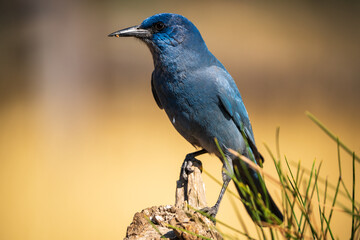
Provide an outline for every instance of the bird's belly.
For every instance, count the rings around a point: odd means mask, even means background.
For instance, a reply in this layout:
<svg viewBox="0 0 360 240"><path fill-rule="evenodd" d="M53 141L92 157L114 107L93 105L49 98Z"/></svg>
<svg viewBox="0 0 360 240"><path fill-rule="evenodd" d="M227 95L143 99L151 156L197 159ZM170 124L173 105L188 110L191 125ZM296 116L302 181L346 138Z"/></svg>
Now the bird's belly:
<svg viewBox="0 0 360 240"><path fill-rule="evenodd" d="M214 153L220 157L220 154L215 143L215 137L221 145L232 149L239 150L243 148L244 144L240 133L232 120L227 118L215 103L209 103L205 106L190 106L184 107L184 104L173 109L164 108L171 122L177 131L189 142L193 145L206 149L210 153Z"/></svg>
<svg viewBox="0 0 360 240"><path fill-rule="evenodd" d="M165 108L166 114L167 112L168 117L172 124L179 133L189 142L193 145L195 146L202 147L197 137L196 136L196 132L200 129L199 124L199 119L194 117L191 110L187 109L183 109L183 105L181 108L176 108L174 109L170 108Z"/></svg>

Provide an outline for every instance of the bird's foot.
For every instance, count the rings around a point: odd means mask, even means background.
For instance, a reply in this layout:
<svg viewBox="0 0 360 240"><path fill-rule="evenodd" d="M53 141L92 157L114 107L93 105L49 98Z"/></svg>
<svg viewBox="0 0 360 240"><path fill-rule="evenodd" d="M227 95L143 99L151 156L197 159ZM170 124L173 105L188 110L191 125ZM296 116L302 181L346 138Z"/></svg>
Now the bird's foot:
<svg viewBox="0 0 360 240"><path fill-rule="evenodd" d="M204 215L208 217L214 224L216 224L216 220L215 218L217 214L218 210L218 207L216 205L212 207L206 207L200 210L200 211L205 214Z"/></svg>
<svg viewBox="0 0 360 240"><path fill-rule="evenodd" d="M192 167L195 166L199 167L199 168L202 172L202 165L201 161L195 158L193 154L188 154L185 159L181 167L180 178L186 181L187 181L188 177L188 175L192 173L194 171Z"/></svg>

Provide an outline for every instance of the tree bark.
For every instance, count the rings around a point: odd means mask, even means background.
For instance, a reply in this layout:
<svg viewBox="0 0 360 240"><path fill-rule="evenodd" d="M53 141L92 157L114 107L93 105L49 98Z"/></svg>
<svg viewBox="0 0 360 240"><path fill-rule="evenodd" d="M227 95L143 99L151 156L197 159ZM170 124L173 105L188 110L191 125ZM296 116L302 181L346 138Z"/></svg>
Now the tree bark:
<svg viewBox="0 0 360 240"><path fill-rule="evenodd" d="M147 208L139 212L134 215L133 221L127 229L125 240L148 239L156 240L161 238L179 240L194 240L207 238L210 239L222 239L222 236L216 231L214 223L211 220L194 210L195 209L199 210L207 206L205 192L205 187L201 175L202 166L199 160L194 159L192 162L191 172L186 180L181 177L176 184L175 205L158 206Z"/></svg>

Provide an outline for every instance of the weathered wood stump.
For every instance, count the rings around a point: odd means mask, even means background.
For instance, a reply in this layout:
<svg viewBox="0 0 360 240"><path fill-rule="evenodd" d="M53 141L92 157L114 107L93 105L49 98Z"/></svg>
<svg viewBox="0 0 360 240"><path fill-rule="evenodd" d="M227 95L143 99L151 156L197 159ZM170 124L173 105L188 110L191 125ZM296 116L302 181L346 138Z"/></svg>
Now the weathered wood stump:
<svg viewBox="0 0 360 240"><path fill-rule="evenodd" d="M147 239L156 240L161 238L181 240L189 240L204 239L199 236L201 236L212 239L222 239L221 235L215 230L213 222L209 219L193 209L201 209L207 206L205 192L205 187L201 175L201 162L194 159L191 173L189 174L187 179L180 178L177 182L176 193L176 200L174 206L168 205L147 208L139 212L134 215L133 221L127 229L126 238L123 240Z"/></svg>

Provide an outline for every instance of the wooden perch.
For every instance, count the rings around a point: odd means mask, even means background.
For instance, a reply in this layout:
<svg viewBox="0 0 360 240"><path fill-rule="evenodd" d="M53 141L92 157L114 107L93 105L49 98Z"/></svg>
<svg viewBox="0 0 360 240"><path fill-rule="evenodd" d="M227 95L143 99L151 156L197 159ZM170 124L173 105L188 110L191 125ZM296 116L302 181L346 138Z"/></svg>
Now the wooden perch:
<svg viewBox="0 0 360 240"><path fill-rule="evenodd" d="M202 179L201 173L202 165L199 160L194 159L194 161L192 161L192 165L191 169L193 172L189 174L187 180L181 178L177 181L177 185L175 198L175 206L182 209L186 209L188 204L194 208L199 210L207 206L206 199L205 190L205 186Z"/></svg>
<svg viewBox="0 0 360 240"><path fill-rule="evenodd" d="M156 240L161 238L179 240L192 240L203 239L203 237L211 239L222 239L221 235L215 230L213 222L209 219L201 214L194 211L193 209L201 209L207 206L205 192L205 187L201 175L201 161L194 159L192 162L192 171L188 176L187 180L181 178L177 181L175 206L170 205L147 208L139 212L134 215L133 221L127 229L126 238L123 240L132 240L139 239L143 240L147 239Z"/></svg>

